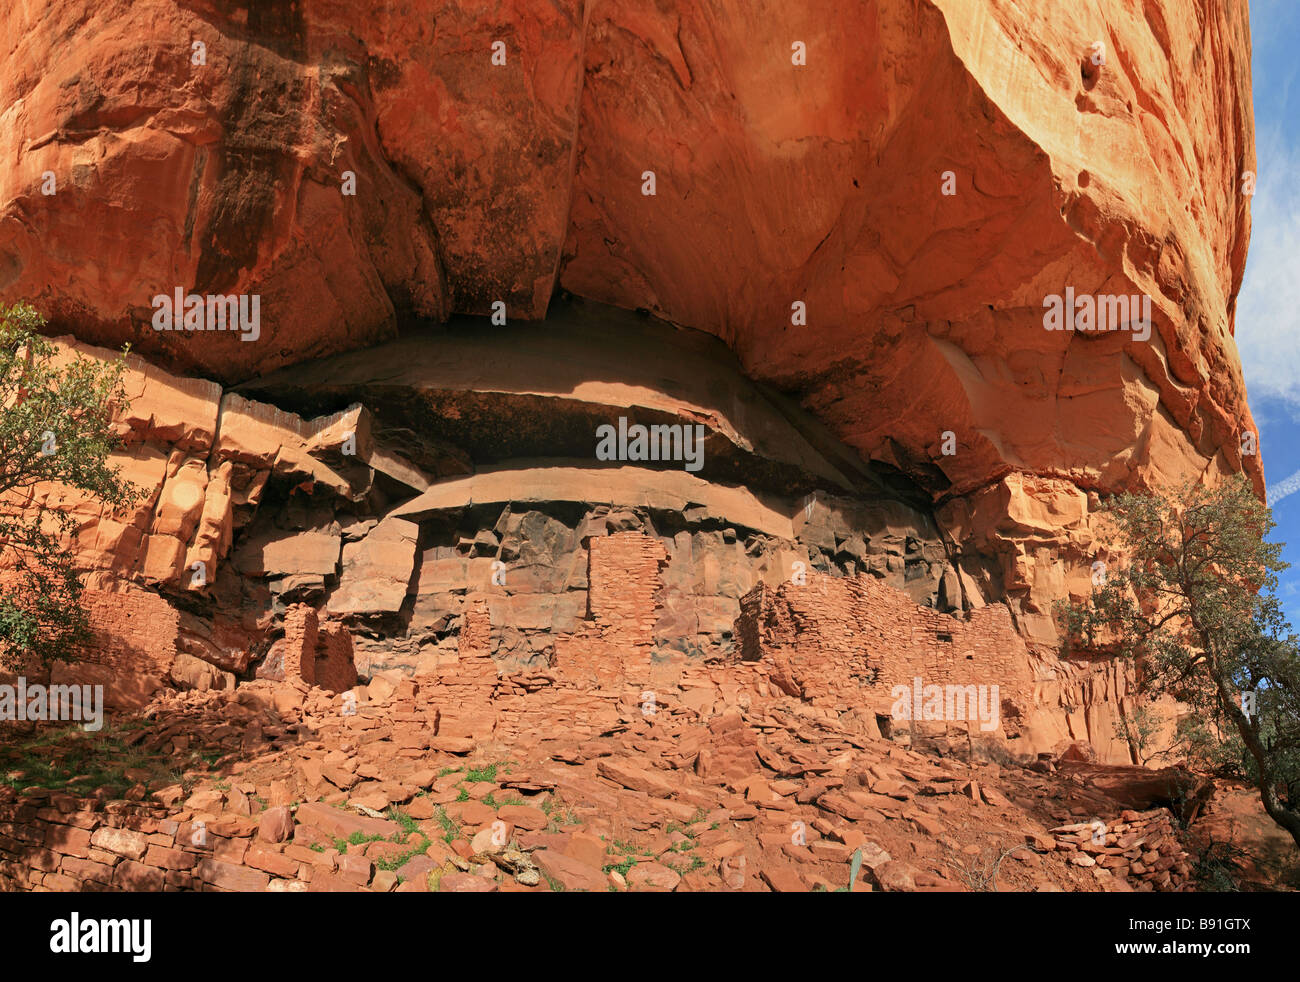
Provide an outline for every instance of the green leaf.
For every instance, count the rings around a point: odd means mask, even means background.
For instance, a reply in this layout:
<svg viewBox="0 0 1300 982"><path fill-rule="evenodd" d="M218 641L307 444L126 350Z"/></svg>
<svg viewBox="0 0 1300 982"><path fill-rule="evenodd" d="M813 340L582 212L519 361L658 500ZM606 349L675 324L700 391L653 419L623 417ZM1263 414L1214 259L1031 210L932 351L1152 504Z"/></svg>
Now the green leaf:
<svg viewBox="0 0 1300 982"><path fill-rule="evenodd" d="M862 857L861 848L855 850L851 860L850 873L850 881L848 891L852 892L861 868L862 862Z"/></svg>

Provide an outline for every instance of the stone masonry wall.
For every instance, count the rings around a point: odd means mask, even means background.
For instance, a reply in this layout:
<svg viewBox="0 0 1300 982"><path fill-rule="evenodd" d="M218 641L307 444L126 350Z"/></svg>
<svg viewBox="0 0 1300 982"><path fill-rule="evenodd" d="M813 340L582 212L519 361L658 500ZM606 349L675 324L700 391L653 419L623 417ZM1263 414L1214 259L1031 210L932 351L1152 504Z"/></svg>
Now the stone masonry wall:
<svg viewBox="0 0 1300 982"><path fill-rule="evenodd" d="M894 684L909 684L919 675L923 685L970 684L999 685L1001 697L1026 704L1032 701L1034 679L1027 651L1003 605L991 605L977 610L964 620L915 604L904 594L863 573L853 578L834 578L811 572L803 585L788 581L775 589L761 582L745 597L737 627L740 658L751 661L770 657L785 668L792 692L813 702L838 700L838 690L871 685L875 703L892 704L887 694Z"/></svg>
<svg viewBox="0 0 1300 982"><path fill-rule="evenodd" d="M118 582L111 592L88 587L83 591L82 603L87 612L93 639L77 651L77 659L70 663L59 661L53 667L51 681L60 684L104 685L104 705L111 709L140 709L155 691L186 673L182 662L196 662L180 650L181 638L180 614L163 596L133 585Z"/></svg>
<svg viewBox="0 0 1300 982"><path fill-rule="evenodd" d="M1018 755L1058 751L1072 743L1087 743L1099 759L1112 763L1134 763L1127 742L1118 735L1133 703L1132 666L1118 661L1075 662L1027 645L1014 627L1007 607L994 603L957 618L913 603L908 596L866 574L841 579L809 572L803 585L787 581L776 587L761 582L743 598L736 626L737 649L732 659L765 666L770 683L815 705L837 708L860 705L879 715L891 715L893 685L911 685L917 676L923 685L999 686L999 734ZM1165 701L1156 708L1167 723L1178 707Z"/></svg>
<svg viewBox="0 0 1300 982"><path fill-rule="evenodd" d="M297 604L290 607L286 613L284 624L285 633L283 641L283 674L285 680L300 680L309 685L315 685L315 654L318 638L318 619L314 610L306 604Z"/></svg>
<svg viewBox="0 0 1300 982"><path fill-rule="evenodd" d="M342 692L356 684L357 679L351 635L343 625L333 621L320 622L318 611L306 604L294 604L285 614L285 635L280 643L283 651L283 680L297 681L333 692Z"/></svg>
<svg viewBox="0 0 1300 982"><path fill-rule="evenodd" d="M87 612L93 639L77 652L78 661L128 673L144 673L166 679L176 658L180 635L180 614L164 597L145 589L122 583L111 592L87 586L82 595L82 606Z"/></svg>
<svg viewBox="0 0 1300 982"><path fill-rule="evenodd" d="M11 889L47 891L109 891L195 888L201 881L194 870L202 857L186 849L189 839L180 837L181 824L166 820L166 809L118 802L108 808L93 800L49 792L29 792L20 799L7 790L0 804L0 879Z"/></svg>
<svg viewBox="0 0 1300 982"><path fill-rule="evenodd" d="M342 692L356 685L357 678L351 634L345 626L335 621L325 621L319 625L315 667L316 685L330 692Z"/></svg>
<svg viewBox="0 0 1300 982"><path fill-rule="evenodd" d="M640 645L653 644L659 596L662 590L661 570L668 564L667 552L657 540L638 532L628 531L589 539L589 611L602 635L611 641Z"/></svg>

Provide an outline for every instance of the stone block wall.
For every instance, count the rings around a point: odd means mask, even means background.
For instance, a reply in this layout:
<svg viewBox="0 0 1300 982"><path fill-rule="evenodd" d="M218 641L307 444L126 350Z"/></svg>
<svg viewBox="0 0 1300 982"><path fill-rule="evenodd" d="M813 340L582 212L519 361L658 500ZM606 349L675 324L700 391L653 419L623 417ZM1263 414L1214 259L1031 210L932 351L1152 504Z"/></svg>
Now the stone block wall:
<svg viewBox="0 0 1300 982"><path fill-rule="evenodd" d="M317 611L308 604L294 604L286 612L284 620L285 635L276 645L281 667L278 677L291 682L295 681L335 692L342 692L356 685L357 677L351 635L343 625L333 621L321 622Z"/></svg>
<svg viewBox="0 0 1300 982"><path fill-rule="evenodd" d="M668 564L668 554L660 542L639 532L626 531L589 539L590 560L589 573L589 613L601 634L611 642L632 645L648 645L653 642L656 614L663 585L660 571Z"/></svg>
<svg viewBox="0 0 1300 982"><path fill-rule="evenodd" d="M769 658L787 666L794 693L812 700L834 698L835 690L856 684L887 693L894 684L910 684L917 676L926 684L998 684L1003 697L1024 700L1032 698L1033 678L1028 653L1003 605L990 605L972 612L968 618L956 618L916 604L904 594L863 573L851 578L834 578L811 572L803 584L786 582L775 588L760 583L744 599L738 624L738 658L751 661Z"/></svg>
<svg viewBox="0 0 1300 982"><path fill-rule="evenodd" d="M283 676L285 680L301 680L310 686L316 684L315 665L318 637L318 616L312 608L305 604L297 604L290 607L286 613L284 621L285 636L282 640L282 653Z"/></svg>
<svg viewBox="0 0 1300 982"><path fill-rule="evenodd" d="M895 701L890 690L920 677L922 686L999 686L999 734L1018 755L1058 751L1078 740L1090 744L1102 761L1133 764L1132 752L1120 733L1133 704L1133 667L1117 661L1077 662L1061 658L1053 650L1028 646L1015 629L1008 608L994 603L956 617L913 603L908 596L867 574L837 579L809 572L803 585L787 581L775 587L760 582L743 600L736 624L737 650L732 660L763 664L770 683L815 705L838 707L862 704L878 715L889 716ZM1157 712L1171 719L1178 707L1168 702L1159 704Z"/></svg>
<svg viewBox="0 0 1300 982"><path fill-rule="evenodd" d="M89 588L83 591L83 605L88 613L94 640L78 652L80 660L127 672L154 674L165 679L169 674L179 649L180 614L164 597L149 590L121 583L113 592Z"/></svg>

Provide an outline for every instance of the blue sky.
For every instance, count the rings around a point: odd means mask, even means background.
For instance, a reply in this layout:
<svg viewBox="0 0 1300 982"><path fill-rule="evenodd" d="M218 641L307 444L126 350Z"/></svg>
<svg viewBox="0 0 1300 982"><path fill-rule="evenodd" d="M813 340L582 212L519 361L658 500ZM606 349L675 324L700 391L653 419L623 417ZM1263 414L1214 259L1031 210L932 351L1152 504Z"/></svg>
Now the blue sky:
<svg viewBox="0 0 1300 982"><path fill-rule="evenodd" d="M1253 90L1256 132L1257 190L1251 205L1252 235L1236 318L1236 335L1251 406L1258 428L1270 503L1277 526L1273 538L1287 543L1283 557L1294 566L1282 576L1279 594L1294 629L1300 632L1300 492L1300 405L1300 187L1300 70L1295 47L1300 38L1300 3L1295 0L1250 0Z"/></svg>

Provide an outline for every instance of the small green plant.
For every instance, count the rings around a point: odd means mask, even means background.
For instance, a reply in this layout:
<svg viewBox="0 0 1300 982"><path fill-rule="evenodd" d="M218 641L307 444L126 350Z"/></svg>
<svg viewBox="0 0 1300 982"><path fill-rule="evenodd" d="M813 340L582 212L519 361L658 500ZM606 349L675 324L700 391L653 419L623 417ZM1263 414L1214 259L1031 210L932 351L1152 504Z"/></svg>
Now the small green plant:
<svg viewBox="0 0 1300 982"><path fill-rule="evenodd" d="M445 810L440 806L435 813L435 819L443 829L443 839L448 845L460 837L462 828L460 824L446 814Z"/></svg>
<svg viewBox="0 0 1300 982"><path fill-rule="evenodd" d="M380 857L374 861L377 869L389 871L395 871L417 856L427 852L431 842L423 833L418 833L418 841L401 853L393 855Z"/></svg>
<svg viewBox="0 0 1300 982"><path fill-rule="evenodd" d="M493 763L480 768L475 768L468 771L466 780L472 782L487 782L495 780L499 764Z"/></svg>
<svg viewBox="0 0 1300 982"><path fill-rule="evenodd" d="M670 820L665 827L666 834L670 835L674 832L678 832L690 839L694 839L698 836L690 830L688 826L684 826Z"/></svg>
<svg viewBox="0 0 1300 982"><path fill-rule="evenodd" d="M572 809L567 807L562 802L549 798L539 805L540 809L548 816L549 821L545 831L550 832L559 832L563 826L569 826L581 824L581 820Z"/></svg>
<svg viewBox="0 0 1300 982"><path fill-rule="evenodd" d="M392 841L400 843L405 841L408 836L419 831L416 821L405 812L394 806L388 810L387 817L400 826L400 831L393 834Z"/></svg>
<svg viewBox="0 0 1300 982"><path fill-rule="evenodd" d="M862 859L861 848L855 850L851 859L850 868L850 878L848 886L836 888L835 892L852 892L855 886L862 864ZM825 891L824 885L822 890Z"/></svg>
<svg viewBox="0 0 1300 982"><path fill-rule="evenodd" d="M621 840L615 839L611 848L625 855L631 855L638 854L643 857L648 858L654 858L655 854L651 851L646 849L639 849L634 844Z"/></svg>
<svg viewBox="0 0 1300 982"><path fill-rule="evenodd" d="M631 868L636 865L638 861L635 856L629 855L617 863L608 864L602 867L602 870L607 873L612 871L617 872L622 876L626 877Z"/></svg>

